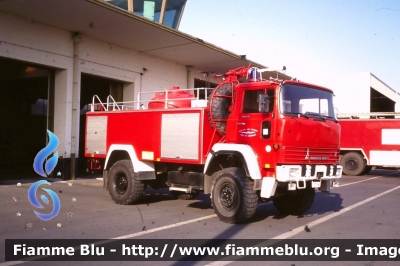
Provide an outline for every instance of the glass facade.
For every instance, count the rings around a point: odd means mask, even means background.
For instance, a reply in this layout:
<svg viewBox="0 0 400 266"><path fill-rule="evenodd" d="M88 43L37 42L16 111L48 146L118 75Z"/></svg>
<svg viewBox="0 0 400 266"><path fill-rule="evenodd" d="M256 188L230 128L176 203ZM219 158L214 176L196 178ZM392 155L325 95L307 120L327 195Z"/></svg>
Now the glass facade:
<svg viewBox="0 0 400 266"><path fill-rule="evenodd" d="M109 3L149 19L175 29L178 29L180 21L186 2L186 0L105 0Z"/></svg>

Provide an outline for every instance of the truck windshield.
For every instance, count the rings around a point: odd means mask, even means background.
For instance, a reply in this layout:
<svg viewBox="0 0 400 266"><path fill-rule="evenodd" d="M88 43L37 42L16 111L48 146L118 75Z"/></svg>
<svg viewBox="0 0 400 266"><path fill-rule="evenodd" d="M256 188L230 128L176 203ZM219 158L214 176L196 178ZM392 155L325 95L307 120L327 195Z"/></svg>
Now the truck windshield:
<svg viewBox="0 0 400 266"><path fill-rule="evenodd" d="M316 117L320 117L324 119L335 119L334 111L333 106L332 93L316 88L309 87L300 85L290 84L285 84L282 88L280 94L280 110L282 114L287 115L300 115L308 117L311 116Z"/></svg>

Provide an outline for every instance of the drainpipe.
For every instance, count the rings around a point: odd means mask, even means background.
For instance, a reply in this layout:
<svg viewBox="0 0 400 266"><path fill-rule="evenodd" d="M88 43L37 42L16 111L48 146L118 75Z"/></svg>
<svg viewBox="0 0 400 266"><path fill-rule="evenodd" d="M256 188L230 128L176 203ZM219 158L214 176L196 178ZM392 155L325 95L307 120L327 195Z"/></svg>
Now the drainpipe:
<svg viewBox="0 0 400 266"><path fill-rule="evenodd" d="M80 84L79 79L80 81L79 60L78 54L79 43L81 40L79 33L74 33L73 38L72 36L73 42L73 77L72 100L72 106L71 111L72 115L71 134L71 150L70 154L71 160L71 179L75 181L76 177L75 175L76 169L75 161L76 159L76 147L78 144L78 137L76 132L78 128L79 121L80 101L79 103L80 91Z"/></svg>
<svg viewBox="0 0 400 266"><path fill-rule="evenodd" d="M192 66L188 65L187 67L186 65L187 73L187 89L191 88L190 87L190 77Z"/></svg>

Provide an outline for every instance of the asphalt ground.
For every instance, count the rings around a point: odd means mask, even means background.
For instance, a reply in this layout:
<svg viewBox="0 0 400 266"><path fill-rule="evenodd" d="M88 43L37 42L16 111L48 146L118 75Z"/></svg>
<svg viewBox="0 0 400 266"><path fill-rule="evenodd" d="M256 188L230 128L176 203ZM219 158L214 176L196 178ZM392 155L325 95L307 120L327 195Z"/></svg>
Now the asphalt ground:
<svg viewBox="0 0 400 266"><path fill-rule="evenodd" d="M5 262L5 239L111 239L115 238L128 239L257 239L264 240L276 238L285 239L400 239L400 171L374 170L365 176L342 176L339 188L332 188L330 193L317 192L312 208L301 216L286 216L279 213L271 202L258 204L256 213L252 220L245 224L232 225L221 222L215 215L208 195L201 194L194 200L175 200L167 189L157 190L147 188L141 201L135 205L118 205L113 202L107 192L102 190L102 181L93 176L71 181L64 181L60 179L47 179L52 184L48 187L58 194L61 205L60 213L54 218L48 221L41 220L34 213L35 208L28 200L28 189L37 179L0 180L0 265L30 264L37 265L181 265L243 265L243 262L232 261L214 262L151 262L147 261L133 262L27 262L17 261ZM268 265L365 265L399 265L399 261L355 261L351 262L331 261L322 262L268 261ZM245 262L249 265L265 265L266 261L260 262ZM46 213L51 212L52 207L46 207L39 212Z"/></svg>

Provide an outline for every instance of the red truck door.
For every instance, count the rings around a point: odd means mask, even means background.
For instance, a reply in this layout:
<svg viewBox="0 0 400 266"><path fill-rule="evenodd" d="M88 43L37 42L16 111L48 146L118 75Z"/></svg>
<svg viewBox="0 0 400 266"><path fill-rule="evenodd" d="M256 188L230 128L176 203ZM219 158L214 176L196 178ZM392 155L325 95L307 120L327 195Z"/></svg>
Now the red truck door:
<svg viewBox="0 0 400 266"><path fill-rule="evenodd" d="M258 158L261 165L273 163L272 148L272 143L271 139L274 122L273 112L274 108L274 89L246 89L248 90L243 90L242 97L237 97L236 101L237 107L232 116L237 118L235 119L229 119L228 126L227 135L227 142L233 142L241 144L247 144L252 147ZM261 113L259 110L259 94L269 94L269 113ZM240 94L240 90L237 90L238 94Z"/></svg>

